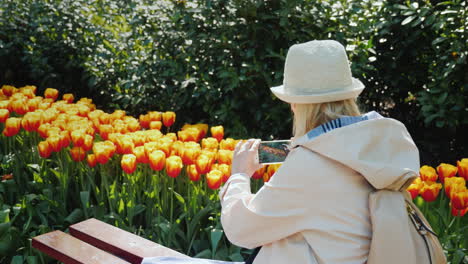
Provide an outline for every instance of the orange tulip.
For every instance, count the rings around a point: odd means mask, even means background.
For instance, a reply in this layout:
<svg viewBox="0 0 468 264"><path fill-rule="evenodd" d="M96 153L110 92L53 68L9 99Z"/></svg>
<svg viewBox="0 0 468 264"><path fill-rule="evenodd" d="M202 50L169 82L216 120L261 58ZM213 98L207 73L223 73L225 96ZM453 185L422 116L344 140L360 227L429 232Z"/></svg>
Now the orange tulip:
<svg viewBox="0 0 468 264"><path fill-rule="evenodd" d="M187 131L178 131L177 134L179 140L183 142L188 142L189 140L189 135Z"/></svg>
<svg viewBox="0 0 468 264"><path fill-rule="evenodd" d="M3 85L2 87L2 91L4 95L9 97L10 96L14 94L12 93L15 93L17 89L16 87L8 85Z"/></svg>
<svg viewBox="0 0 468 264"><path fill-rule="evenodd" d="M145 151L145 150L144 146L139 146L134 148L133 153L136 157L136 161L139 163L149 163L149 159Z"/></svg>
<svg viewBox="0 0 468 264"><path fill-rule="evenodd" d="M453 177L449 178L446 178L445 181L445 192L447 196L447 197L451 197L452 193L452 190L457 189L459 189L459 187L465 187L466 182L464 178L460 177Z"/></svg>
<svg viewBox="0 0 468 264"><path fill-rule="evenodd" d="M202 148L204 149L208 149L217 150L219 144L216 138L212 137L207 137L209 138L203 138L201 142Z"/></svg>
<svg viewBox="0 0 468 264"><path fill-rule="evenodd" d="M70 153L73 160L77 162L83 161L86 157L86 152L83 148L79 147L73 147L72 149L71 147Z"/></svg>
<svg viewBox="0 0 468 264"><path fill-rule="evenodd" d="M233 151L229 150L219 150L218 153L218 163L224 164L228 164L228 165L232 163L233 155Z"/></svg>
<svg viewBox="0 0 468 264"><path fill-rule="evenodd" d="M159 171L163 169L166 162L166 156L164 152L160 150L155 150L151 152L148 157L150 166L153 170Z"/></svg>
<svg viewBox="0 0 468 264"><path fill-rule="evenodd" d="M423 186L423 183L419 177L413 181L413 182L407 189L407 190L411 195L412 199L415 199L418 195L420 191Z"/></svg>
<svg viewBox="0 0 468 264"><path fill-rule="evenodd" d="M162 117L164 126L168 127L172 126L175 121L176 115L174 112L168 111L164 113L163 112Z"/></svg>
<svg viewBox="0 0 468 264"><path fill-rule="evenodd" d="M209 188L214 190L218 189L223 181L223 174L220 170L214 169L216 170L212 170L206 175L207 185Z"/></svg>
<svg viewBox="0 0 468 264"><path fill-rule="evenodd" d="M237 143L237 141L231 138L229 138L221 140L220 145L220 149L230 150L234 150L235 147Z"/></svg>
<svg viewBox="0 0 468 264"><path fill-rule="evenodd" d="M221 141L223 139L224 135L224 130L223 126L213 126L215 127L211 127L211 132L212 136L218 140L219 141Z"/></svg>
<svg viewBox="0 0 468 264"><path fill-rule="evenodd" d="M51 127L50 123L44 123L39 126L37 131L42 138L47 138L48 136L48 131L50 127L51 129Z"/></svg>
<svg viewBox="0 0 468 264"><path fill-rule="evenodd" d="M61 149L62 148L60 142L60 138L59 134L55 134L57 135L52 135L48 137L47 137L46 141L48 142L50 147L52 151L57 152L59 152Z"/></svg>
<svg viewBox="0 0 468 264"><path fill-rule="evenodd" d="M455 176L457 172L457 167L450 164L442 163L436 168L441 182L444 183L445 178L449 178Z"/></svg>
<svg viewBox="0 0 468 264"><path fill-rule="evenodd" d="M185 141L192 141L196 142L200 141L202 137L201 138L202 132L198 128L194 127L191 127L179 132L185 132L186 137Z"/></svg>
<svg viewBox="0 0 468 264"><path fill-rule="evenodd" d="M252 176L253 179L262 179L266 169L266 166L264 166L262 167L256 171L255 172Z"/></svg>
<svg viewBox="0 0 468 264"><path fill-rule="evenodd" d="M190 180L193 181L198 181L200 178L200 173L198 173L198 172L195 165L193 163L192 165L188 165L186 169L187 170L187 174Z"/></svg>
<svg viewBox="0 0 468 264"><path fill-rule="evenodd" d="M0 123L5 123L6 121L9 117L9 110L5 109L0 109Z"/></svg>
<svg viewBox="0 0 468 264"><path fill-rule="evenodd" d="M8 137L13 136L19 133L21 126L21 118L11 117L5 121L5 127L3 131L3 134Z"/></svg>
<svg viewBox="0 0 468 264"><path fill-rule="evenodd" d="M442 184L433 182L423 182L423 186L420 191L420 194L423 199L427 202L431 202L436 200L440 190L442 188Z"/></svg>
<svg viewBox="0 0 468 264"><path fill-rule="evenodd" d="M451 203L454 208L458 210L463 210L467 208L468 208L468 191L465 187L464 190L462 190L457 192L453 192L451 198Z"/></svg>
<svg viewBox="0 0 468 264"><path fill-rule="evenodd" d="M92 168L96 166L97 164L97 160L95 154L88 154L87 157L87 162L89 166L90 167Z"/></svg>
<svg viewBox="0 0 468 264"><path fill-rule="evenodd" d="M49 88L47 88L44 93L44 97L47 98L49 98L55 101L58 98L59 92L57 89Z"/></svg>
<svg viewBox="0 0 468 264"><path fill-rule="evenodd" d="M65 94L63 94L62 98L69 103L73 103L74 99L74 98L73 94L69 93Z"/></svg>
<svg viewBox="0 0 468 264"><path fill-rule="evenodd" d="M38 145L38 151L39 155L43 158L47 158L51 156L52 150L47 141L40 141Z"/></svg>
<svg viewBox="0 0 468 264"><path fill-rule="evenodd" d="M182 159L178 156L171 156L166 159L166 172L169 177L176 178L180 173L183 167Z"/></svg>
<svg viewBox="0 0 468 264"><path fill-rule="evenodd" d="M198 156L195 162L196 167L198 172L201 174L207 174L211 169L211 167L213 163L213 159L207 154L203 153Z"/></svg>
<svg viewBox="0 0 468 264"><path fill-rule="evenodd" d="M223 173L223 178L222 180L224 184L229 178L231 174L231 166L227 164L219 164L217 168L219 170Z"/></svg>
<svg viewBox="0 0 468 264"><path fill-rule="evenodd" d="M132 174L136 169L137 166L136 157L134 154L126 154L122 156L121 162L121 166L123 171L128 174Z"/></svg>
<svg viewBox="0 0 468 264"><path fill-rule="evenodd" d="M459 176L464 178L467 182L468 180L468 158L465 158L460 161L457 161L458 174Z"/></svg>
<svg viewBox="0 0 468 264"><path fill-rule="evenodd" d="M434 168L430 166L425 165L420 168L420 176L422 181L428 181L433 182L437 181L438 177L438 176Z"/></svg>

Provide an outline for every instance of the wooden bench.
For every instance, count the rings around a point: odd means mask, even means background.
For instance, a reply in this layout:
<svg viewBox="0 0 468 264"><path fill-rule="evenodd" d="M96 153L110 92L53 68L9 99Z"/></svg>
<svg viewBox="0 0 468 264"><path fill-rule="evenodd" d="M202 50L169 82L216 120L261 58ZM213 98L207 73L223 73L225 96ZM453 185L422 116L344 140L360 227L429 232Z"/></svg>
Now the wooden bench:
<svg viewBox="0 0 468 264"><path fill-rule="evenodd" d="M54 231L32 238L32 245L33 247L62 262L68 264L82 263L85 264L118 264L131 263L140 264L144 257L168 256L188 258L190 257L133 234L93 218L80 222L69 227L70 235L60 231Z"/></svg>

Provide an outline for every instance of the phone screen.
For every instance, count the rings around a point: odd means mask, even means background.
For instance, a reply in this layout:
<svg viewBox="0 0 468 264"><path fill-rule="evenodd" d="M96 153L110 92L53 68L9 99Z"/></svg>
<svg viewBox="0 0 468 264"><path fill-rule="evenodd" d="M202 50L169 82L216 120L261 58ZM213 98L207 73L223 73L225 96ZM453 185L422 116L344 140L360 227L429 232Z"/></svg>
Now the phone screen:
<svg viewBox="0 0 468 264"><path fill-rule="evenodd" d="M290 140L277 140L273 141L264 141L260 142L258 151L259 163L262 164L275 164L284 162L289 152Z"/></svg>

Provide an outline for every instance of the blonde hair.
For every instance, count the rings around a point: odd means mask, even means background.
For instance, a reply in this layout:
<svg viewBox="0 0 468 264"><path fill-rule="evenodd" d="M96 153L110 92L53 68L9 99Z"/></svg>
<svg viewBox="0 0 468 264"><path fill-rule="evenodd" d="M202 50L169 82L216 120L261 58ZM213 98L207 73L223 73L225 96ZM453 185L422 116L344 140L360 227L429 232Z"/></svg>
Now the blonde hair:
<svg viewBox="0 0 468 264"><path fill-rule="evenodd" d="M293 133L296 138L304 135L310 130L327 122L344 116L359 116L361 113L355 99L346 99L346 100L331 102L311 104L294 104Z"/></svg>

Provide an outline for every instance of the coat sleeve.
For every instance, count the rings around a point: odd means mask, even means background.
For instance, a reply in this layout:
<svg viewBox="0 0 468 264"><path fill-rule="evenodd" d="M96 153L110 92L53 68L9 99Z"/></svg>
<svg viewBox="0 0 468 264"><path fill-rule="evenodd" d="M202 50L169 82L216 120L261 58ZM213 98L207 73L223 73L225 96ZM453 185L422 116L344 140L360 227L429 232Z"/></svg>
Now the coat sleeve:
<svg viewBox="0 0 468 264"><path fill-rule="evenodd" d="M221 222L225 233L227 237L232 243L241 247L252 248L267 244L287 237L302 230L305 226L308 211L304 184L301 180L304 175L304 168L298 168L297 165L298 160L291 157L292 151L287 160L264 186L255 194L251 194L250 183L250 178L244 174L238 174L232 175L224 187L220 190L220 197L222 209L221 216Z"/></svg>

